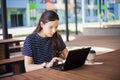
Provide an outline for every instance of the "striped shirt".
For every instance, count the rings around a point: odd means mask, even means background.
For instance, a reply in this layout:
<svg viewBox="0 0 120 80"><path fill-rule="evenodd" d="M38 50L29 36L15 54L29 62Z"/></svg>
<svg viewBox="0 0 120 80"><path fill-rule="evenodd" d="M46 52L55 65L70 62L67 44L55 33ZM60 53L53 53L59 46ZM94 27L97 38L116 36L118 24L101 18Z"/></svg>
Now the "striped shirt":
<svg viewBox="0 0 120 80"><path fill-rule="evenodd" d="M33 57L33 60L34 64L40 64L44 62L48 62L51 61L52 57L50 45L50 39L51 41L50 37L46 38L41 37L36 33L32 33L34 34L31 34L26 37L22 51L22 53L24 56L28 56ZM61 37L62 36L59 36L61 47L61 51L65 49L66 47L66 46Z"/></svg>

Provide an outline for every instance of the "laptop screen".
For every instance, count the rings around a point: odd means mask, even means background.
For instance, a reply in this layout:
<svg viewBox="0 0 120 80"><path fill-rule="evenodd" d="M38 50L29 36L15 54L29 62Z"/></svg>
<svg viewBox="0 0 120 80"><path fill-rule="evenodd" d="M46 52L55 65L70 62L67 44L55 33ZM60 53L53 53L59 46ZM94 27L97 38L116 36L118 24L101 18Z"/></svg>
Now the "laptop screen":
<svg viewBox="0 0 120 80"><path fill-rule="evenodd" d="M87 47L89 48L85 48L77 49L69 51L68 57L67 58L64 64L64 70L67 70L79 67L83 65L84 64L89 52L91 48L92 47Z"/></svg>
<svg viewBox="0 0 120 80"><path fill-rule="evenodd" d="M84 48L72 50L69 51L68 55L64 64L60 64L50 67L57 70L62 70L63 71L72 69L82 66L85 62L89 52L91 48L92 47L87 47L89 48Z"/></svg>

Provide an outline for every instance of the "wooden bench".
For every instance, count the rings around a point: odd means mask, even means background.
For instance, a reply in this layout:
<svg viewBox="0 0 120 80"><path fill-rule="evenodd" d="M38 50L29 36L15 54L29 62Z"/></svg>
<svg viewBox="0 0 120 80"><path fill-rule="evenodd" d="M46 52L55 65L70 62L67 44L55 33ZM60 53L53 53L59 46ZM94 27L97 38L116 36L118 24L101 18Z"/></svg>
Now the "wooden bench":
<svg viewBox="0 0 120 80"><path fill-rule="evenodd" d="M9 53L18 52L22 50L23 47L24 46L19 43L21 42L15 42L17 43L13 43L9 45Z"/></svg>
<svg viewBox="0 0 120 80"><path fill-rule="evenodd" d="M24 65L24 57L22 56L18 56L20 57L17 57L5 59L0 60L0 66L6 65L10 65L11 67L11 69L14 74L18 74L23 73L25 72Z"/></svg>
<svg viewBox="0 0 120 80"><path fill-rule="evenodd" d="M9 46L9 53L18 52L22 50L23 46L24 45L14 45L16 46L13 45L11 46Z"/></svg>

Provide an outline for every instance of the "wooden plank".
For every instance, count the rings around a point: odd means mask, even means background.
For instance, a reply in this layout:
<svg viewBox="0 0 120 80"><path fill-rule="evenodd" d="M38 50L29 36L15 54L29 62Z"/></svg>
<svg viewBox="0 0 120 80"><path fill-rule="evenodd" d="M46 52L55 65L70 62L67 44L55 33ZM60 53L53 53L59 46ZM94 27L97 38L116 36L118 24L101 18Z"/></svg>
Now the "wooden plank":
<svg viewBox="0 0 120 80"><path fill-rule="evenodd" d="M23 48L23 45L18 45L14 46L9 46L9 49L12 49L21 48L19 49Z"/></svg>
<svg viewBox="0 0 120 80"><path fill-rule="evenodd" d="M14 46L9 46L9 53L20 52L22 50L23 46L24 45L16 45Z"/></svg>
<svg viewBox="0 0 120 80"><path fill-rule="evenodd" d="M0 40L0 44L10 43L17 42L25 41L22 39L15 39L12 38L8 39Z"/></svg>
<svg viewBox="0 0 120 80"><path fill-rule="evenodd" d="M5 59L0 60L0 65L3 65L13 63L17 62L22 61L24 60L24 56L20 56L18 57L17 57Z"/></svg>

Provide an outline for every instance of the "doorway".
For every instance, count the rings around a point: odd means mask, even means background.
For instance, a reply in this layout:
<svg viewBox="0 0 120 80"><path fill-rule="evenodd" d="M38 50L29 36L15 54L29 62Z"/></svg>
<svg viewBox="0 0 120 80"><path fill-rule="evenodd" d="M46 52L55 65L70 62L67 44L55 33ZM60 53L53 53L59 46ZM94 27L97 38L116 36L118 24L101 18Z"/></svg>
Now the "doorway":
<svg viewBox="0 0 120 80"><path fill-rule="evenodd" d="M11 27L14 27L23 26L23 15L21 14L16 15L18 14L11 14Z"/></svg>

